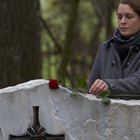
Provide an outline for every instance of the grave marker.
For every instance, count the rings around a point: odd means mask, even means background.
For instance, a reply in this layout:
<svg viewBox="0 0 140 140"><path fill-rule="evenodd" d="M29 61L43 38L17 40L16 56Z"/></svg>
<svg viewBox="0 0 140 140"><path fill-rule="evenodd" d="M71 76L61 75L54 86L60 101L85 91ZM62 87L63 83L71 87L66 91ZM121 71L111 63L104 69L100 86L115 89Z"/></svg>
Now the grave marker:
<svg viewBox="0 0 140 140"><path fill-rule="evenodd" d="M39 106L33 106L34 119L33 124L32 126L28 128L26 133L22 135L18 136L9 134L11 135L9 135L9 140L65 140L65 135L63 134L58 135L54 135L47 133L45 128L40 125L39 118Z"/></svg>

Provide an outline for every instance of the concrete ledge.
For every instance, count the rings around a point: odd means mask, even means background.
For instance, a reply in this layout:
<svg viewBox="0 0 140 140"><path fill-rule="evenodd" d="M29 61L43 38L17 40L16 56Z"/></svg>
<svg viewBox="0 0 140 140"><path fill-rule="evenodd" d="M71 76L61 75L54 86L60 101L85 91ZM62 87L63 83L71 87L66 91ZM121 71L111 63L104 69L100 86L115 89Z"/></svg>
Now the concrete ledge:
<svg viewBox="0 0 140 140"><path fill-rule="evenodd" d="M48 81L40 79L31 81L12 87L8 87L0 90L0 140L8 140L9 134L20 135L26 132L27 128L32 124L33 118L33 113L32 106L39 106L40 108L39 114L40 120L41 125L46 128L48 133L55 134L65 133L66 137L65 140L140 140L140 100L133 100L129 101L119 100L111 100L111 104L107 106L102 103L98 98L97 100L95 96L87 94L86 95L79 93L77 95L73 95L72 91L60 86L60 88L56 90L50 90L48 86Z"/></svg>

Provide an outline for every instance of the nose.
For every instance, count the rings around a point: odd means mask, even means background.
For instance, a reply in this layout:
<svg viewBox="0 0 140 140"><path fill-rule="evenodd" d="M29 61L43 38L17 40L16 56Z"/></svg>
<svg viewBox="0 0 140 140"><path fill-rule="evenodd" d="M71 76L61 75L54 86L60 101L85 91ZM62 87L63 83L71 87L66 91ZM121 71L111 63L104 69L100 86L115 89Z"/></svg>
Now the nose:
<svg viewBox="0 0 140 140"><path fill-rule="evenodd" d="M120 21L121 24L122 22L122 24L127 22L126 18L124 17L122 17Z"/></svg>

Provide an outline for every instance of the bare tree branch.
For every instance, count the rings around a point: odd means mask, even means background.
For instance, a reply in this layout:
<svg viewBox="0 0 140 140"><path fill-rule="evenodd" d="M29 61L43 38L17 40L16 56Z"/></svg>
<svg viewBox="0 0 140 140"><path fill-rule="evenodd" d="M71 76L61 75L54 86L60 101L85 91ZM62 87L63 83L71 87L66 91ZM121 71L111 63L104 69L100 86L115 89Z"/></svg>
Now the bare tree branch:
<svg viewBox="0 0 140 140"><path fill-rule="evenodd" d="M51 31L46 21L40 16L40 20L44 28L47 32L51 38L53 42L57 48L59 52L61 52L63 47L64 46L60 44L55 37Z"/></svg>

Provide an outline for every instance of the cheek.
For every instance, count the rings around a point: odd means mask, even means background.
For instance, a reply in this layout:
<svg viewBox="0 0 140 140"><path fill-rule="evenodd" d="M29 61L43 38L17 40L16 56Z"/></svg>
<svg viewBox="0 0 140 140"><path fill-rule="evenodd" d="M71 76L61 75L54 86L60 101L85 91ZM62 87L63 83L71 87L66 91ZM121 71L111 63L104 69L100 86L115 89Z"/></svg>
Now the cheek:
<svg viewBox="0 0 140 140"><path fill-rule="evenodd" d="M128 25L131 30L131 31L135 31L134 32L140 31L140 20L132 20L132 21L128 23Z"/></svg>
<svg viewBox="0 0 140 140"><path fill-rule="evenodd" d="M138 23L137 21L137 23L132 25L133 27L136 31L140 31L140 22Z"/></svg>
<svg viewBox="0 0 140 140"><path fill-rule="evenodd" d="M138 24L139 28L138 26L140 32L140 22L139 20L139 26Z"/></svg>
<svg viewBox="0 0 140 140"><path fill-rule="evenodd" d="M135 24L134 22L132 26L138 30L139 32L140 30L140 20L139 18L136 22L135 20Z"/></svg>

